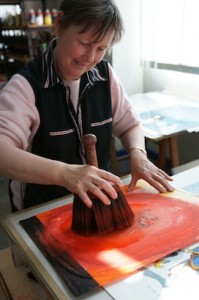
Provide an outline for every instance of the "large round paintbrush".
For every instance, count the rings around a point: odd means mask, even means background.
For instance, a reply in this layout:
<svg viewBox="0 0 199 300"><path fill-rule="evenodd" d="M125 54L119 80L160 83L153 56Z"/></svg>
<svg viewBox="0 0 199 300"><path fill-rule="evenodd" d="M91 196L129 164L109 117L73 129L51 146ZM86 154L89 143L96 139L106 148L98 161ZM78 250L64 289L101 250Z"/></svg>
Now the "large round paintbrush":
<svg viewBox="0 0 199 300"><path fill-rule="evenodd" d="M112 199L109 197L111 204L110 205L106 205L100 200L93 195L90 194L93 204L92 208L88 208L80 198L76 194L74 197L72 219L72 230L77 233L83 235L100 234L104 234L112 232L118 230L126 228L132 225L134 219L134 215L124 195L117 185L113 185L118 195L117 199ZM97 157L96 152L96 144L97 140L95 135L91 134L88 134L83 136L83 141L86 151L87 163L96 167L98 167Z"/></svg>

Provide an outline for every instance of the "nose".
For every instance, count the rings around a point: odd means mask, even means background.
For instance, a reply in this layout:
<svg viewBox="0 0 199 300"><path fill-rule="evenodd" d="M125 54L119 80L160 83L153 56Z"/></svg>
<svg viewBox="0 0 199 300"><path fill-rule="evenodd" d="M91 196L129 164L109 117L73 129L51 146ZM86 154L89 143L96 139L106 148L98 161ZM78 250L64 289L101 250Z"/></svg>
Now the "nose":
<svg viewBox="0 0 199 300"><path fill-rule="evenodd" d="M89 63L93 63L95 60L95 50L90 48L89 50L88 48L85 54L85 60Z"/></svg>

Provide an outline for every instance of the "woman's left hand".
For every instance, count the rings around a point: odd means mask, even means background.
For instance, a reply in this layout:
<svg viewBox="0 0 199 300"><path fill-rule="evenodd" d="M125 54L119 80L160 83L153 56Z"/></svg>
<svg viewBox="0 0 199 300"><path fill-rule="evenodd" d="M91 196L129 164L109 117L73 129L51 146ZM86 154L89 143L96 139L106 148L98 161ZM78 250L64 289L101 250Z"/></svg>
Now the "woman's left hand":
<svg viewBox="0 0 199 300"><path fill-rule="evenodd" d="M170 185L168 181L172 181L173 179L167 174L162 170L157 167L147 158L145 154L138 150L139 151L134 151L131 155L131 170L132 178L128 188L128 191L132 191L135 187L136 183L139 179L142 179L146 181L152 186L160 192L162 193L167 191L170 192L174 190L174 188Z"/></svg>

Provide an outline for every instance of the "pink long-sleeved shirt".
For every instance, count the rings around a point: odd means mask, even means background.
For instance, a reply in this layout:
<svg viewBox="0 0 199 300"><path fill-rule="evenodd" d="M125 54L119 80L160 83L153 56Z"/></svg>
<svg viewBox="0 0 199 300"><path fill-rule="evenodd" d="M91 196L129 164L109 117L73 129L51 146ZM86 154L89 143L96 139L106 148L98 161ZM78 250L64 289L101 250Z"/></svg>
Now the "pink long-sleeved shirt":
<svg viewBox="0 0 199 300"><path fill-rule="evenodd" d="M31 145L40 123L40 118L35 102L35 96L32 88L28 81L23 76L16 74L9 81L4 88L0 96L0 142L4 142L15 146L21 149L31 152ZM126 93L116 74L111 66L109 65L112 102L113 120L113 134L118 137L127 130L133 126L137 125L140 121L138 116L130 104ZM71 99L75 109L77 108L80 80L65 82L65 83L70 89ZM21 209L21 183L14 181L12 183L12 189L14 196L13 200L17 208Z"/></svg>

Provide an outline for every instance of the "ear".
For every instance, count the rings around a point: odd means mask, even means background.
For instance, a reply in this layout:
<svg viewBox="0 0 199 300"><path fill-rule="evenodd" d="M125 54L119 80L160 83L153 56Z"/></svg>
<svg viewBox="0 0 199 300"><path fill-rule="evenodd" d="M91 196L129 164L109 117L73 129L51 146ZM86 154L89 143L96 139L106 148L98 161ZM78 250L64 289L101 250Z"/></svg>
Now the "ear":
<svg viewBox="0 0 199 300"><path fill-rule="evenodd" d="M61 21L63 16L63 12L61 11L59 11L56 17L54 24L54 32L56 37L58 37L60 33L61 29Z"/></svg>

